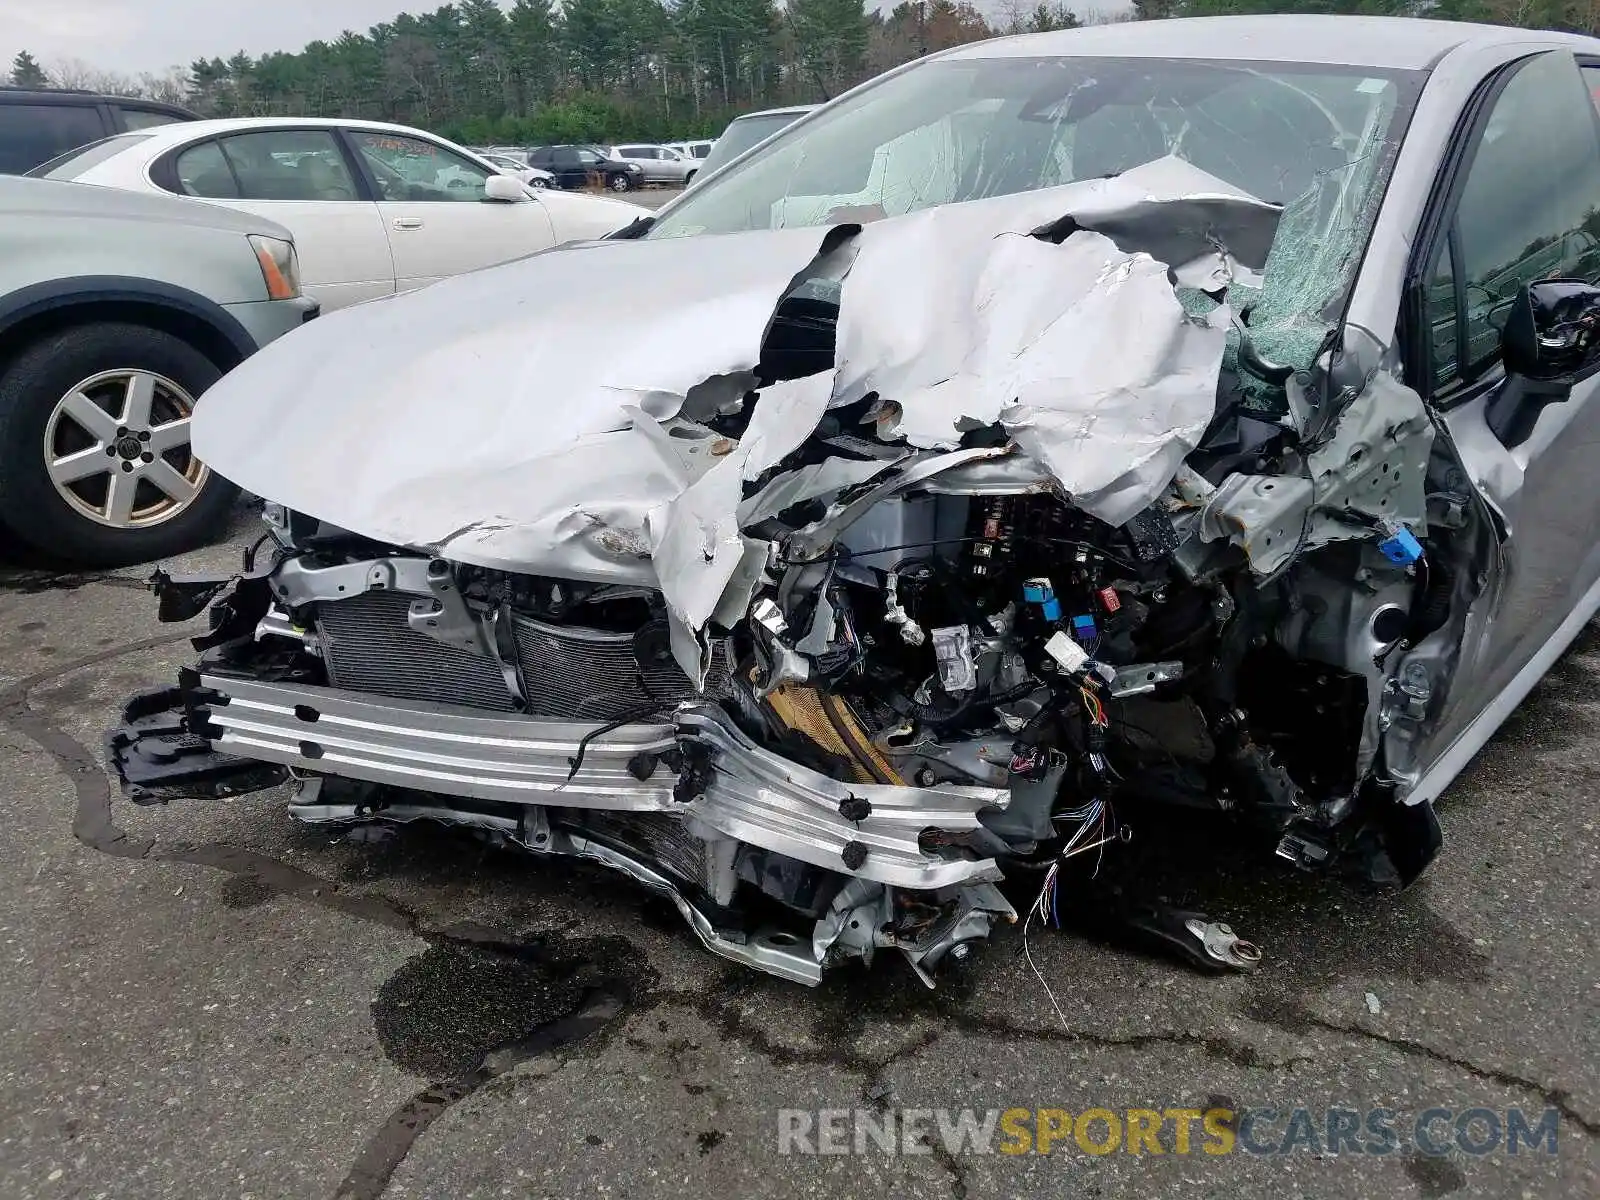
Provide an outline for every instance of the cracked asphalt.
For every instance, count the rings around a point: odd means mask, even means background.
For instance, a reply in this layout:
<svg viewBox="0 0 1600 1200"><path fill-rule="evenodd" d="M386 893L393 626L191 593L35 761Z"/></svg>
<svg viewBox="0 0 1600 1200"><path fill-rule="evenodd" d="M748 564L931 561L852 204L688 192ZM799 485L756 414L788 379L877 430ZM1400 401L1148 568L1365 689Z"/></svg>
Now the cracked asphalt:
<svg viewBox="0 0 1600 1200"><path fill-rule="evenodd" d="M536 864L439 829L377 837L296 828L276 792L142 810L114 797L100 765L100 741L128 691L169 681L194 631L158 625L137 569L101 577L0 566L0 1027L0 1195L8 1197L424 1197L721 1195L970 1198L1026 1195L1280 1197L1600 1196L1600 964L1593 879L1600 786L1600 632L1588 632L1441 802L1446 849L1422 882L1398 898L1373 898L1194 843L1161 886L1260 944L1266 959L1252 976L1207 977L1160 959L1035 928L1027 946L1062 1007L1058 1019L1011 930L940 991L928 992L890 957L810 991L733 968L701 950L667 906L594 869ZM1335 1154L1301 1143L1284 1155L1200 1153L1187 1154L1085 1153L1069 1137L1049 1154L897 1153L779 1155L778 1109L1016 1109L1272 1109L1253 1134L1257 1145L1283 1142L1294 1108L1395 1109L1398 1130L1429 1108L1557 1113L1557 1152L1465 1154L1442 1124L1447 1153ZM241 512L230 541L189 556L181 568L229 570L254 526Z"/></svg>

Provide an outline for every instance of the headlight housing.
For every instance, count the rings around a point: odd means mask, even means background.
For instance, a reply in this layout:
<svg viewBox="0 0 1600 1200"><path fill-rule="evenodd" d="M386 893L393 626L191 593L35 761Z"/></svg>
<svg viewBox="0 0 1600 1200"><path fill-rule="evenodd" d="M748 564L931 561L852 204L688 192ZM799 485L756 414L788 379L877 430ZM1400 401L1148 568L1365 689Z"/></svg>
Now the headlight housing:
<svg viewBox="0 0 1600 1200"><path fill-rule="evenodd" d="M293 242L264 235L255 234L247 235L260 267L269 298L273 300L286 300L298 298L302 293L297 253Z"/></svg>

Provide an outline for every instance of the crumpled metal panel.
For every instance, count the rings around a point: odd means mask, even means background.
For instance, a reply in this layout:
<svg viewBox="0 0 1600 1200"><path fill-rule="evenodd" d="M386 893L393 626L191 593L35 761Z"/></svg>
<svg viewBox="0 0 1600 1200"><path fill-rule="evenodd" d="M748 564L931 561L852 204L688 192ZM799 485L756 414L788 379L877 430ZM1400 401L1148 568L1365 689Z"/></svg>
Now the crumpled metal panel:
<svg viewBox="0 0 1600 1200"><path fill-rule="evenodd" d="M1202 541L1230 540L1243 549L1255 574L1270 575L1301 551L1335 542L1373 538L1376 522L1388 520L1407 525L1418 534L1426 532L1425 477L1436 431L1419 395L1389 373L1380 371L1346 406L1327 441L1308 455L1304 472L1275 475L1233 474L1224 479L1206 501L1198 519Z"/></svg>
<svg viewBox="0 0 1600 1200"><path fill-rule="evenodd" d="M771 495L745 496L743 487L812 435L826 406L876 390L887 404L878 431L920 447L955 447L963 430L1000 421L1054 484L1092 514L1117 524L1154 500L1210 418L1224 339L1219 324L1186 317L1168 277L1214 283L1264 258L1279 211L1171 157L1108 179L954 205L855 227L819 227L578 246L443 281L421 291L336 313L263 350L208 392L193 421L196 453L245 488L357 533L485 567L662 587L674 615L674 648L687 661L707 620L737 621L758 577L764 548L744 528L771 507L900 469L822 464L805 475L770 481ZM801 277L843 275L836 372L767 388L736 450L697 423L746 395L777 302Z"/></svg>
<svg viewBox="0 0 1600 1200"><path fill-rule="evenodd" d="M741 536L738 515L745 480L757 478L801 445L825 413L831 391L831 372L763 388L741 442L678 495L662 505L650 518L652 553L663 594L673 615L694 630L708 622L746 555L765 556L765 544Z"/></svg>
<svg viewBox="0 0 1600 1200"><path fill-rule="evenodd" d="M1082 509L1118 525L1155 500L1213 416L1226 329L1187 316L1177 299L1167 267L1175 261L1192 281L1225 278L1235 261L1257 269L1270 246L1278 210L1170 157L1108 179L926 210L866 226L858 237L855 259L842 283L834 401L846 404L874 392L894 409L879 429L919 447L954 448L965 431L1000 423ZM1059 246L1032 234L1045 226L1069 227L1078 226ZM1116 236L1091 231L1097 222ZM1169 257L1152 258L1147 245Z"/></svg>
<svg viewBox="0 0 1600 1200"><path fill-rule="evenodd" d="M673 451L633 432L631 409L659 421L737 400L749 384L774 307L831 232L816 228L571 247L441 281L424 289L333 313L266 347L211 388L192 421L195 453L241 487L352 531L397 544L432 548L453 559L504 569L539 569L575 578L649 580L643 514L682 492L696 473L679 469Z"/></svg>
<svg viewBox="0 0 1600 1200"><path fill-rule="evenodd" d="M698 634L721 608L728 625L743 615L767 557L767 544L740 533L738 514L745 480L755 479L800 446L825 414L831 390L831 372L764 388L740 443L677 496L650 514L651 556L672 623L672 647L680 666L699 687L709 662L710 648Z"/></svg>

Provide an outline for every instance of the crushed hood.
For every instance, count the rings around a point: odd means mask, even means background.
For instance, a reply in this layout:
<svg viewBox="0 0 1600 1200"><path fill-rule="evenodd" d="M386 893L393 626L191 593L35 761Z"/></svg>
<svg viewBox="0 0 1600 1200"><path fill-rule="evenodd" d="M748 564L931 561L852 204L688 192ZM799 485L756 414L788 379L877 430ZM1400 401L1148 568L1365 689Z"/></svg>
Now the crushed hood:
<svg viewBox="0 0 1600 1200"><path fill-rule="evenodd" d="M1227 321L1186 316L1173 283L1220 291L1238 270L1261 269L1280 211L1170 157L1109 178L934 209L866 224L592 244L542 254L331 315L268 347L217 383L197 409L193 438L199 456L244 488L357 533L497 569L659 585L687 628L728 611L729 584L758 570L758 548L740 531L771 506L747 495L749 483L812 435L827 409L877 395L878 411L863 433L905 451L879 464L813 464L802 479L779 475L784 500L836 490L955 449L970 430L999 426L1033 467L1082 508L1116 524L1153 502L1212 418ZM714 435L700 422L749 402L766 335L780 300L807 278L837 280L839 309L834 370L764 389L742 447Z"/></svg>

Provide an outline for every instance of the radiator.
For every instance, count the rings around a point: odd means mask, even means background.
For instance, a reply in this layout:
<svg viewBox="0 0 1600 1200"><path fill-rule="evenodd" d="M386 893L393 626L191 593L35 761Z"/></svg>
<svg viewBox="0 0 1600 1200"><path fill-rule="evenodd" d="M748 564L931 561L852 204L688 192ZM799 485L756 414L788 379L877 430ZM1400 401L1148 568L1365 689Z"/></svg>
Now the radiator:
<svg viewBox="0 0 1600 1200"><path fill-rule="evenodd" d="M396 698L511 712L515 706L499 664L488 658L442 642L410 628L406 620L411 602L428 598L400 592L380 590L317 605L317 629L321 636L330 682L335 687Z"/></svg>
<svg viewBox="0 0 1600 1200"><path fill-rule="evenodd" d="M656 619L635 633L622 633L541 622L525 616L514 616L513 627L529 715L553 719L612 721L628 716L639 721L667 712L678 703L695 698L697 693L671 656L665 619ZM721 700L731 694L731 676L726 643L718 643L705 686L705 696Z"/></svg>

